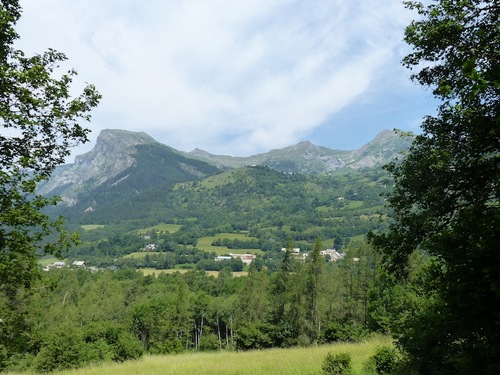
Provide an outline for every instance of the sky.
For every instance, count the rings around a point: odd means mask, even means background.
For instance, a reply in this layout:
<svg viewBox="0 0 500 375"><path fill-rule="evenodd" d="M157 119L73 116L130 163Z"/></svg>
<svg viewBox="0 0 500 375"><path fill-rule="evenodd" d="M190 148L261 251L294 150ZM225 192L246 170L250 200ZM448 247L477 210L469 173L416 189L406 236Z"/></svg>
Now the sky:
<svg viewBox="0 0 500 375"><path fill-rule="evenodd" d="M71 67L79 71L73 87L75 94L88 82L94 84L104 97L92 115L90 143L76 149L73 154L80 154L91 149L101 129L122 129L145 132L161 142L184 152L199 148L215 154L246 156L292 145L307 140L324 147L346 150L357 149L371 140L382 130L395 128L417 132L423 116L433 113L436 105L431 92L413 83L409 78L411 72L401 65L401 58L412 50L403 42L404 28L416 16L397 0L241 0L43 0L21 0L23 14L16 28L20 36L15 46L29 54L40 53L50 48L64 52L68 58L61 71Z"/></svg>

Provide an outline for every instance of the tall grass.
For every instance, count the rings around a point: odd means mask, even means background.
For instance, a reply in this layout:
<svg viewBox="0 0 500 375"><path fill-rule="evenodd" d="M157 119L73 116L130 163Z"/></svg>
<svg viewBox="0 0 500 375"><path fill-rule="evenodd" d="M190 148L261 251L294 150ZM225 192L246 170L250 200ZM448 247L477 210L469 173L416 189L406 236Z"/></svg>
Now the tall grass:
<svg viewBox="0 0 500 375"><path fill-rule="evenodd" d="M157 374L182 375L186 374L227 375L247 374L260 375L317 375L322 374L321 365L328 352L338 353L347 352L352 356L353 374L362 375L372 374L364 370L365 364L374 353L377 346L390 343L390 339L385 337L378 337L361 343L349 344L343 343L306 348L275 349L241 352L202 352L160 356L146 356L139 360L115 364L108 363L86 367L82 369L60 372L56 374L63 375L122 375ZM12 375L15 373L6 373Z"/></svg>

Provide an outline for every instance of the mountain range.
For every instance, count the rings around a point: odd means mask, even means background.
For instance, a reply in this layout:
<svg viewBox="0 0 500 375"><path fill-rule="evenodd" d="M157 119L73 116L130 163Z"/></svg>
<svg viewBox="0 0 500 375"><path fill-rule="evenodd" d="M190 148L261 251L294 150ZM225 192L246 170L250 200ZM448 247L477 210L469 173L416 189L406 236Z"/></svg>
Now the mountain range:
<svg viewBox="0 0 500 375"><path fill-rule="evenodd" d="M232 169L248 166L265 166L278 171L287 173L311 175L324 174L345 170L355 170L380 166L400 156L410 143L409 138L403 138L393 131L382 131L370 142L359 149L350 151L333 150L315 145L307 141L291 146L248 157L236 157L224 155L214 155L202 150L196 149L190 152L183 152L158 142L144 132L134 132L122 130L103 130L98 136L95 146L90 152L77 156L74 163L58 167L52 177L39 187L39 193L46 195L60 195L67 207L83 201L89 201L88 209L92 209L91 198L97 195L128 196L158 187L183 182L197 180Z"/></svg>
<svg viewBox="0 0 500 375"><path fill-rule="evenodd" d="M221 168L235 168L252 165L262 165L283 172L306 174L316 174L329 173L343 168L352 169L359 169L380 166L399 156L401 152L407 149L410 143L409 138L402 138L394 131L385 130L379 133L376 138L359 149L350 151L335 150L315 145L308 141L301 142L296 145L270 151L265 153L247 157L238 157L214 155L199 149L189 152L191 156L215 165Z"/></svg>

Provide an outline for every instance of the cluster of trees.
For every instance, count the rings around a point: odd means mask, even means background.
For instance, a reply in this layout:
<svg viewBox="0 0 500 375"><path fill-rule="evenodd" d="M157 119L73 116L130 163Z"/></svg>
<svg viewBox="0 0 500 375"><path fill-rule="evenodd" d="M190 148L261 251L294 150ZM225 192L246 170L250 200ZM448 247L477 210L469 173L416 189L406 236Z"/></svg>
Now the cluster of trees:
<svg viewBox="0 0 500 375"><path fill-rule="evenodd" d="M106 360L121 361L138 357L144 353L166 354L189 350L239 350L312 344L345 340L355 340L380 327L370 316L370 290L375 287L377 257L368 245L361 243L348 249L346 257L337 263L328 262L319 254L321 246L318 241L306 261L297 261L290 251L286 253L276 272L252 265L248 277L232 277L231 268L223 268L217 277L209 276L203 271L195 270L171 274L160 273L156 276L146 276L132 269L92 273L87 270L54 269L45 273L32 291L32 295L16 307L27 328L16 347L3 348L0 364L2 368L44 371L75 367Z"/></svg>

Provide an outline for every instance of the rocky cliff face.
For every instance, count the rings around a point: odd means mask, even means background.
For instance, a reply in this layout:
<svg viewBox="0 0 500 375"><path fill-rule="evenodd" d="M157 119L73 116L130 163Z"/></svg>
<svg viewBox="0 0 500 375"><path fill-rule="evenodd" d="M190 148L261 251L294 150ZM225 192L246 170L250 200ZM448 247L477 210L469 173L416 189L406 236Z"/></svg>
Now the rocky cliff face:
<svg viewBox="0 0 500 375"><path fill-rule="evenodd" d="M157 143L154 139L144 133L138 133L121 130L103 130L98 136L95 147L89 152L85 154L77 156L74 163L57 168L51 179L39 187L39 194L50 194L61 195L66 204L71 205L76 203L78 194L83 192L92 190L106 181L116 176L128 168L134 165L136 161L133 156L137 151L134 146L141 144L146 144Z"/></svg>

